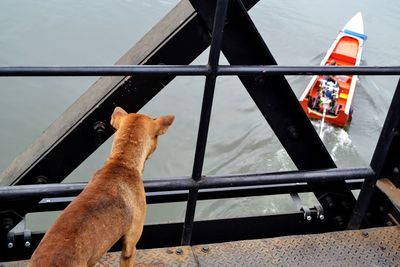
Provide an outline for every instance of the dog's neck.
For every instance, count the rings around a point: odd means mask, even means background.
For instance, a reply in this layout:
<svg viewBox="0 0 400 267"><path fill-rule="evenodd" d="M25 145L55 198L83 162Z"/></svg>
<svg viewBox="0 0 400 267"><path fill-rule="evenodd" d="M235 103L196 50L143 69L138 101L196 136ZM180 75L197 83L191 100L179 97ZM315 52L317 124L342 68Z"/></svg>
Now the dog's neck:
<svg viewBox="0 0 400 267"><path fill-rule="evenodd" d="M149 141L144 137L139 136L136 132L128 131L130 130L119 129L116 133L112 146L111 152L109 157L107 161L112 162L138 172L139 174L143 174L144 164L149 154L150 146Z"/></svg>

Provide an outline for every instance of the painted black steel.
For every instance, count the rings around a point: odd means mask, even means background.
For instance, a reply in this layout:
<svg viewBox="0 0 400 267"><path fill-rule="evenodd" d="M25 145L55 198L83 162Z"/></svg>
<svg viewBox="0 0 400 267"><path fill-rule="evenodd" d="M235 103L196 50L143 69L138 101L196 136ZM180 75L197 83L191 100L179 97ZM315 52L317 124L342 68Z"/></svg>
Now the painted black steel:
<svg viewBox="0 0 400 267"><path fill-rule="evenodd" d="M302 170L309 169L336 168L335 164L300 105L288 82L283 75L261 75L256 77L239 76L241 81L298 169ZM253 23L241 1L235 0L230 3L227 16L228 20L224 30L224 41L222 45L222 51L231 65L276 65L276 62ZM344 182L314 182L310 184L317 198L321 203L328 218L340 217L340 223L347 222L351 214L352 209L355 203L355 198ZM211 30L211 19L214 12L214 7L211 2L198 0L190 0L193 6L207 27Z"/></svg>
<svg viewBox="0 0 400 267"><path fill-rule="evenodd" d="M348 229L359 229L365 217L366 212L370 205L372 199L376 190L375 184L379 178L390 178L400 185L399 173L400 163L400 83L400 79L399 79L387 116L371 161L370 165L375 175L372 176L366 179L362 187L350 221L349 220ZM374 202L381 202L385 198L380 197L380 200ZM381 203L381 207L386 206Z"/></svg>
<svg viewBox="0 0 400 267"><path fill-rule="evenodd" d="M307 66L287 66L265 65L222 65L213 70L209 65L119 65L113 65L111 66L0 66L0 77L55 76L129 76L133 75L150 76L200 76L209 75L213 72L216 76L234 76L238 75L243 76L266 75L317 75L322 74L343 75L347 74L362 75L400 75L400 66L369 66L347 67Z"/></svg>
<svg viewBox="0 0 400 267"><path fill-rule="evenodd" d="M113 133L106 122L115 102L132 112L137 111L161 90L175 75L206 75L206 81L192 176L181 179L155 180L145 182L149 203L155 203L188 200L185 222L179 224L178 232L183 229L180 245L201 242L221 242L239 230L243 232L237 237L241 239L263 237L263 229L267 226L269 235L275 228L269 229L265 222L271 222L273 216L268 216L253 229L236 228L239 221L253 220L251 218L227 220L230 230L223 224L209 226L213 229L212 233L203 226L193 231L194 225L200 225L204 222L194 222L196 200L201 199L256 195L267 192L271 194L288 192L292 193L311 189L324 207L327 218L322 229L338 230L347 220L354 204L354 199L344 180L366 178L349 224L350 229L359 228L368 208L371 210L371 198L376 197L374 184L379 177L386 176L400 186L400 122L400 81L397 89L379 141L369 168L338 170L303 112L289 85L283 75L346 74L371 75L400 75L400 66L380 67L340 67L278 66L248 15L246 10L258 1L247 1L231 0L228 11L228 20L225 17L228 0L218 0L216 9L214 3L197 0L190 0L197 12L175 35L171 36L141 64L149 65L90 66L0 66L0 77L37 76L129 76L110 93L104 101L84 115L78 125L69 125L69 133L61 138L59 142L19 175L14 183L24 184L46 180L50 182L59 182ZM261 174L202 177L202 168L216 78L223 75L238 75L242 82L296 165L300 170L321 169L316 171L307 171ZM7 207L22 214L33 211L53 210L64 206L77 194L83 189L84 184L62 185L31 185L0 188L0 200L13 205L1 207L2 216ZM188 64L210 44L208 32L214 24L208 66L171 65L176 64ZM297 228L303 221L290 222L295 217L285 216L281 226L283 232L272 232L281 235L286 234L292 225L295 235L302 232ZM71 155L71 151L65 148L81 145L83 149L76 157L65 160L64 155ZM221 47L231 66L217 66ZM65 197L49 206L39 200L45 197L52 198L60 196ZM105 125L101 136L94 130L93 125ZM185 54L178 57L170 51L180 50L179 46ZM179 234L175 233L175 245L179 245ZM189 34L194 36L191 41L192 46L187 44ZM160 230L155 241L160 246ZM161 62L170 65L153 65ZM284 106L291 106L290 110L285 110ZM313 157L304 157L305 152ZM142 240L146 240L146 230ZM226 34L222 34L225 25ZM134 105L132 99L138 100Z"/></svg>
<svg viewBox="0 0 400 267"><path fill-rule="evenodd" d="M109 124L110 116L116 105L120 106L129 112L137 112L141 108L163 89L174 77L173 75L160 77L144 77L139 74L132 77L121 77L121 81L108 91L102 98L98 98L94 89L84 93L87 95L96 95L96 99L102 99L97 102L79 101L83 96L72 106L62 115L63 118L76 116L73 121L65 123L60 129L50 126L51 133L56 132L54 140L49 141L48 130L32 145L36 147L46 147L45 153L31 153L32 149L26 151L17 157L16 162L19 164L11 164L4 172L0 174L0 178L5 178L8 184L31 184L36 182L38 176L48 177L48 183L59 183L67 176L105 141L112 135L113 131ZM145 59L138 64L152 65L160 64L171 65L188 65L202 52L210 45L210 36L193 14L183 21L179 21L179 28L160 43L154 44L155 48L149 52ZM98 135L92 125L97 122L105 122L106 128L99 143ZM179 4L175 13L171 15L173 19L186 8L187 4ZM160 28L167 22L161 21L156 27ZM149 42L153 47L152 39L158 39L154 35ZM79 153L75 150L79 146ZM159 31L151 34L160 34Z"/></svg>
<svg viewBox="0 0 400 267"><path fill-rule="evenodd" d="M173 79L174 75L159 77L144 77L138 74L132 77L113 77L99 80L67 110L25 151L18 156L0 175L2 185L33 184L45 180L49 183L59 183L66 177L114 133L109 123L110 115L117 104L129 112L137 112ZM188 65L210 45L210 37L196 17L190 5L185 2L181 2L144 37L147 46L138 46L137 49L128 51L127 56L122 57L123 62L132 60L138 64L154 65L158 64L173 65ZM11 218L14 225L27 213L37 205L35 201L25 202L19 206L19 215L3 206L0 215L0 220ZM93 127L101 122L107 126L100 135ZM162 30L167 29L167 36ZM0 232L7 229L3 227Z"/></svg>
<svg viewBox="0 0 400 267"><path fill-rule="evenodd" d="M325 182L364 179L369 179L375 177L374 172L369 168L354 168L352 169L329 169L310 171L295 171L274 173L241 175L217 176L203 177L201 181L197 182L189 177L183 177L171 179L152 179L144 181L145 189L147 193L185 190L196 189L212 189L253 186L276 185L321 181ZM87 183L77 183L73 184L49 184L21 185L0 187L0 201L11 201L36 199L75 196L82 191Z"/></svg>
<svg viewBox="0 0 400 267"><path fill-rule="evenodd" d="M227 9L229 0L217 0L215 11L212 33L212 37L208 64L212 73L206 76L205 86L201 111L195 154L192 175L192 179L196 181L201 180L205 152L209 127L210 120L218 67L224 27ZM198 196L198 188L192 188L189 192L185 217L185 221L183 227L181 245L190 245L193 230L193 226L197 200Z"/></svg>
<svg viewBox="0 0 400 267"><path fill-rule="evenodd" d="M198 196L198 200L227 199L231 198L252 197L271 195L278 195L294 193L302 193L311 192L311 190L307 183L292 183L290 184L277 184L260 186L242 187L223 188L203 189L199 190ZM146 200L147 204L153 204L177 202L185 202L188 198L188 191L163 191L159 192L146 192ZM69 204L73 197L61 197L57 198L46 198L39 202L30 212L38 212L62 210ZM356 179L354 180L347 180L346 183L351 190L357 190L361 188L364 179ZM19 205L23 205L23 202L9 202L9 208L18 210Z"/></svg>
<svg viewBox="0 0 400 267"><path fill-rule="evenodd" d="M318 220L314 220L310 222L304 220L302 212L295 212L293 213L242 218L220 219L194 222L194 227L196 228L192 240L193 245L212 243L218 243L231 241L273 237L297 234L318 233L335 230L335 228L331 228L326 222ZM181 231L183 224L181 221L176 223L172 223L152 225L145 225L143 233L136 248L143 249L161 247L171 247L180 245ZM31 247L24 247L23 233L19 233L15 235L15 242L13 248L7 248L6 238L0 235L0 262L28 259L43 237L43 233L33 231ZM121 242L118 242L110 251L121 251ZM315 219L316 211L313 210L312 215Z"/></svg>

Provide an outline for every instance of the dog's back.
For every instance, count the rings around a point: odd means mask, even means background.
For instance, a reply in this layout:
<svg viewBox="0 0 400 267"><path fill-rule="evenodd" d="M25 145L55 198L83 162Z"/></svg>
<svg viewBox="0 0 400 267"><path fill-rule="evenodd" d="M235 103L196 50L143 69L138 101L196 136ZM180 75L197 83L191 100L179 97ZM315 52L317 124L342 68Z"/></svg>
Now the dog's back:
<svg viewBox="0 0 400 267"><path fill-rule="evenodd" d="M92 181L80 195L79 198L75 199L64 211L59 217L43 239L36 252L40 257L33 255L30 266L85 266L94 264L129 228L129 222L133 221L134 214L143 214L145 211L145 205L139 205L140 199L144 199L144 196L133 195L130 191L134 189L140 192L143 185L139 183L136 183L131 172L116 164L106 164L101 170L97 172ZM137 202L132 207L132 202Z"/></svg>
<svg viewBox="0 0 400 267"><path fill-rule="evenodd" d="M145 192L141 176L144 166L144 162L155 149L158 135L163 134L173 121L174 116L165 116L155 120L144 115L134 114L128 114L120 108L115 109L111 122L114 128L118 129L114 139L112 151L104 166L95 174L84 190L61 214L53 225L47 232L32 256L28 266L59 266L72 267L93 265L110 249L113 244L123 237L123 246L121 261L128 266L133 266L136 244L141 235L144 223L146 208Z"/></svg>

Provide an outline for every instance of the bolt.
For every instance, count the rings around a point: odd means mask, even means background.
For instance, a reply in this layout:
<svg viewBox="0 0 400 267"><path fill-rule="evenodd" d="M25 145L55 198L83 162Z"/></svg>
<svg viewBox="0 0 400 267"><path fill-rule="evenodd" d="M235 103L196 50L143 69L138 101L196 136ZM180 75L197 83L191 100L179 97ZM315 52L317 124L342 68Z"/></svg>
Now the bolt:
<svg viewBox="0 0 400 267"><path fill-rule="evenodd" d="M313 218L309 215L305 218L309 221L313 220L311 219Z"/></svg>
<svg viewBox="0 0 400 267"><path fill-rule="evenodd" d="M320 220L324 220L324 218L325 218L323 214L320 214L319 217Z"/></svg>
<svg viewBox="0 0 400 267"><path fill-rule="evenodd" d="M2 225L4 230L8 232L9 231L11 230L14 225L13 220L12 218L5 218L3 219L3 223Z"/></svg>
<svg viewBox="0 0 400 267"><path fill-rule="evenodd" d="M176 250L176 254L179 255L183 254L183 250L181 248L177 248Z"/></svg>
<svg viewBox="0 0 400 267"><path fill-rule="evenodd" d="M333 200L330 196L326 196L328 197L325 197L325 202L328 207L332 209L336 207L335 206L333 202Z"/></svg>
<svg viewBox="0 0 400 267"><path fill-rule="evenodd" d="M11 242L10 241L7 245L7 246L9 249L13 248L14 244Z"/></svg>
<svg viewBox="0 0 400 267"><path fill-rule="evenodd" d="M203 248L202 246L202 252L206 253L209 252L209 247L208 246L204 246Z"/></svg>
<svg viewBox="0 0 400 267"><path fill-rule="evenodd" d="M31 245L32 244L28 241L26 241L24 245L26 246L24 247L30 247Z"/></svg>
<svg viewBox="0 0 400 267"><path fill-rule="evenodd" d="M394 167L393 170L394 175L395 174L399 174L399 172L400 172L398 167Z"/></svg>
<svg viewBox="0 0 400 267"><path fill-rule="evenodd" d="M295 127L296 126L289 126L288 128L289 136L293 139L295 140L298 139L298 133Z"/></svg>
<svg viewBox="0 0 400 267"><path fill-rule="evenodd" d="M368 237L369 236L368 232L364 231L362 233L363 238L364 237Z"/></svg>
<svg viewBox="0 0 400 267"><path fill-rule="evenodd" d="M46 176L41 175L39 176L38 176L35 178L36 182L36 184L47 184L48 182L48 180Z"/></svg>
<svg viewBox="0 0 400 267"><path fill-rule="evenodd" d="M262 76L258 76L255 78L256 84L257 82L257 85L261 86L265 85L266 79L265 81L265 77L261 75Z"/></svg>
<svg viewBox="0 0 400 267"><path fill-rule="evenodd" d="M396 178L399 177L400 171L398 167L394 167L393 170L393 174Z"/></svg>
<svg viewBox="0 0 400 267"><path fill-rule="evenodd" d="M350 208L350 207L347 201L341 201L341 203L342 207L346 210L349 210Z"/></svg>
<svg viewBox="0 0 400 267"><path fill-rule="evenodd" d="M336 216L334 219L337 225L342 226L344 224L343 220L341 216Z"/></svg>
<svg viewBox="0 0 400 267"><path fill-rule="evenodd" d="M93 128L95 130L97 134L101 135L105 133L106 127L105 123L101 121L98 121L94 123Z"/></svg>

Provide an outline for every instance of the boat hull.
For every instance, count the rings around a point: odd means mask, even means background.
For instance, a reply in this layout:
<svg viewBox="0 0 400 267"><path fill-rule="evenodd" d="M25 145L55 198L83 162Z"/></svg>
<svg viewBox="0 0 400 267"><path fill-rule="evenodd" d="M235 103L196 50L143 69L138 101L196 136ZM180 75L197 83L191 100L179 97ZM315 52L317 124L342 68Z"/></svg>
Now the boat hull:
<svg viewBox="0 0 400 267"><path fill-rule="evenodd" d="M356 75L343 75L333 77L337 82L337 86L334 93L337 104L335 108L326 113L326 105L317 104L318 100L321 102L321 95L325 90L323 85L328 77L323 75L314 75L299 100L303 109L309 118L319 120L324 119L325 122L336 126L343 127L347 126L352 117L352 102L356 85L358 79ZM335 60L337 66L359 66L364 42L366 38L363 31L363 27L361 13L357 13L340 32L321 62L321 66L328 65ZM324 94L322 98L327 99ZM326 100L330 102L332 100Z"/></svg>

